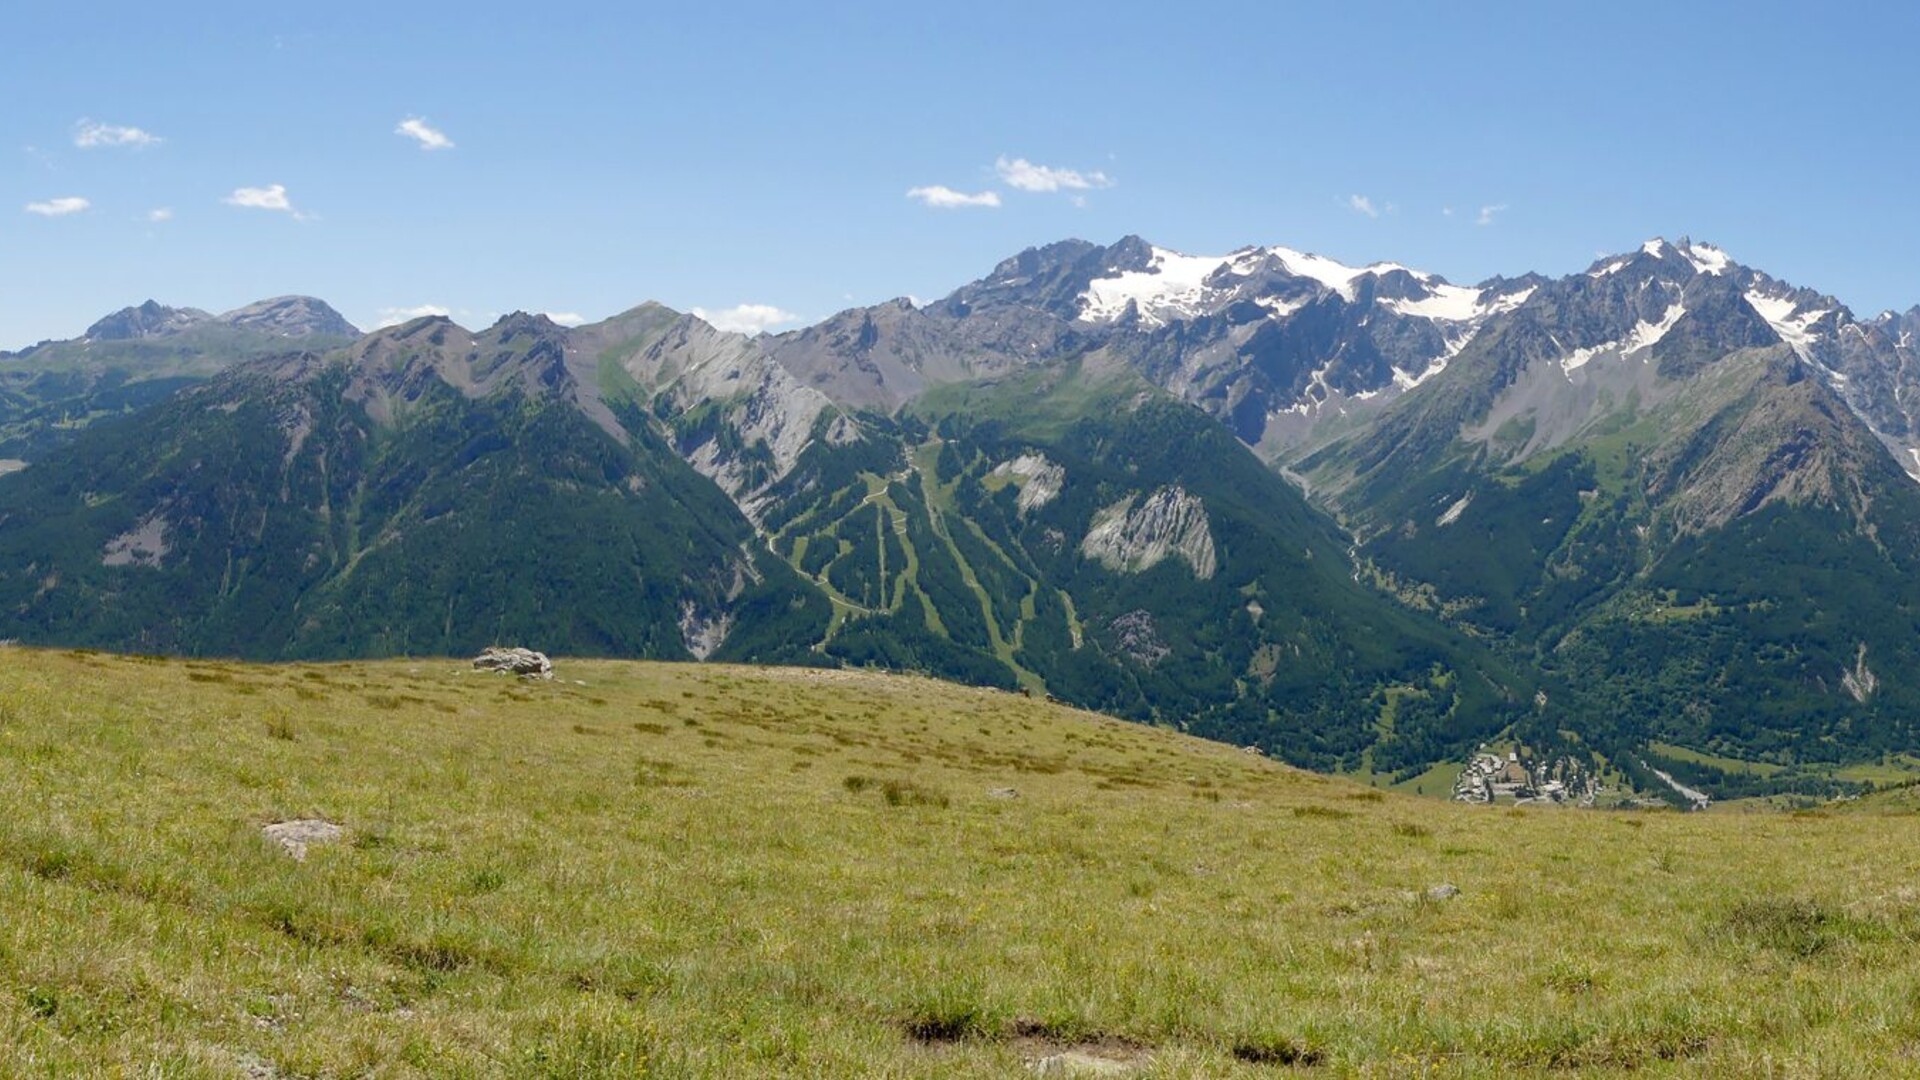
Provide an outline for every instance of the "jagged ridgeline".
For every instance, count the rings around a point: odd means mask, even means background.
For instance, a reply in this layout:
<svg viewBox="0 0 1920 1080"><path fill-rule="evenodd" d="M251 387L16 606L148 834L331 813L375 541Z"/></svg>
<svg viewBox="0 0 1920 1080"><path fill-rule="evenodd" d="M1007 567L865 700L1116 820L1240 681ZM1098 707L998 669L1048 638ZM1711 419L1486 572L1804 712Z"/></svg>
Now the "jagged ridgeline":
<svg viewBox="0 0 1920 1080"><path fill-rule="evenodd" d="M1354 582L1339 533L1220 426L1120 366L1053 365L942 392L897 415L849 410L799 382L757 342L652 305L574 332L536 316L513 316L476 335L436 318L384 330L342 349L244 363L124 421L87 431L6 480L0 588L6 632L30 640L156 651L272 657L455 653L511 638L562 652L868 665L914 670L1039 693L1251 743L1324 767L1355 762L1385 737L1384 761L1457 753L1508 725L1532 690L1458 635ZM1456 704L1400 731L1379 728L1384 693L1447 684Z"/></svg>
<svg viewBox="0 0 1920 1080"><path fill-rule="evenodd" d="M1876 383L1893 399L1907 364L1906 340L1854 322L1834 300L1784 286L1704 246L1657 243L1538 289L1529 301L1466 344L1445 371L1364 426L1298 458L1296 465L1349 516L1366 570L1408 602L1530 654L1561 688L1549 719L1622 757L1662 762L1718 791L1751 789L1747 761L1790 788L1808 763L1871 760L1914 749L1920 689L1909 675L1920 661L1920 490L1888 448L1912 441L1905 414L1865 388ZM1644 749L1652 743L1707 751L1706 763Z"/></svg>
<svg viewBox="0 0 1920 1080"><path fill-rule="evenodd" d="M236 363L285 352L289 348L325 349L345 345L361 332L320 299L290 296L264 300L217 316L197 309L168 307L150 300L99 319L79 340L43 342L18 354L0 353L0 460L22 461L39 456L94 421L135 412Z"/></svg>
<svg viewBox="0 0 1920 1080"><path fill-rule="evenodd" d="M1275 750L1296 761L1436 787L1428 767L1496 748L1658 787L1662 773L1708 793L1824 790L1920 770L1920 555L1920 311L1857 321L1838 301L1742 266L1711 245L1657 241L1557 281L1531 274L1464 285L1390 262L1360 268L1277 246L1194 257L1128 238L1107 247L1071 240L1023 252L942 300L857 307L790 334L745 337L652 303L572 330L519 314L477 333L431 318L359 336L319 301L284 297L220 316L148 303L105 318L83 337L0 358L1 636L117 648L272 657L445 653L516 638L562 653L872 665L1025 690Z"/></svg>
<svg viewBox="0 0 1920 1080"><path fill-rule="evenodd" d="M558 326L521 315L476 337L442 320L420 320L324 356L307 353L239 366L123 422L96 427L9 480L0 541L8 632L23 638L125 649L270 658L460 653L507 638L544 642L558 651L648 656L729 655L771 660L802 655L827 619L827 604L755 544L752 527L721 491L681 460L647 422L624 427L574 386Z"/></svg>

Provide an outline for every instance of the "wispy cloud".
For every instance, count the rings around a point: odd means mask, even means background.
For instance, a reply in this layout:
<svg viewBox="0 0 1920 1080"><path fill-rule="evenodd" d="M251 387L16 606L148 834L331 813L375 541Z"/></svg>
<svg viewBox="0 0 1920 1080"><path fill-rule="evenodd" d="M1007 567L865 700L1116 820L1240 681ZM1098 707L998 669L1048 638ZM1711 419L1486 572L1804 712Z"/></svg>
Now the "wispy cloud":
<svg viewBox="0 0 1920 1080"><path fill-rule="evenodd" d="M174 210L169 207L159 207L149 211L146 216L146 220L151 223L160 223L169 221L174 218Z"/></svg>
<svg viewBox="0 0 1920 1080"><path fill-rule="evenodd" d="M767 333L776 327L799 321L799 316L772 305L743 303L730 308L714 310L697 307L692 308L692 314L719 330L747 334Z"/></svg>
<svg viewBox="0 0 1920 1080"><path fill-rule="evenodd" d="M441 131L430 126L421 117L410 117L398 124L393 133L415 139L423 151L432 151L452 149L456 144Z"/></svg>
<svg viewBox="0 0 1920 1080"><path fill-rule="evenodd" d="M1352 210L1367 217L1377 219L1380 215L1380 211L1368 196L1357 194L1353 194L1348 197L1346 201L1347 206Z"/></svg>
<svg viewBox="0 0 1920 1080"><path fill-rule="evenodd" d="M72 215L89 209L91 205L90 200L76 196L67 196L26 204L24 208L26 212L50 218Z"/></svg>
<svg viewBox="0 0 1920 1080"><path fill-rule="evenodd" d="M583 315L571 312L542 312L544 316L556 324L566 327L578 327L587 321Z"/></svg>
<svg viewBox="0 0 1920 1080"><path fill-rule="evenodd" d="M162 138L137 127L100 123L84 118L76 123L73 134L73 143L76 147L88 149L110 147L147 147L164 142Z"/></svg>
<svg viewBox="0 0 1920 1080"><path fill-rule="evenodd" d="M1474 224L1484 227L1494 224L1496 216L1508 209L1507 204L1481 206Z"/></svg>
<svg viewBox="0 0 1920 1080"><path fill-rule="evenodd" d="M1002 204L997 192L985 191L974 194L964 193L942 185L931 185L909 189L907 197L921 202L926 206L939 209L978 208L997 208Z"/></svg>
<svg viewBox="0 0 1920 1080"><path fill-rule="evenodd" d="M1003 155L996 159L995 170L1002 183L1018 190L1037 193L1051 193L1066 190L1082 191L1113 186L1113 180L1101 171L1083 172L1077 170L1039 165L1022 158L1009 158Z"/></svg>
<svg viewBox="0 0 1920 1080"><path fill-rule="evenodd" d="M980 192L976 194L957 192L945 184L928 184L922 188L910 188L905 196L934 209L961 209L979 206L990 209L1000 205L1000 194L996 192Z"/></svg>
<svg viewBox="0 0 1920 1080"><path fill-rule="evenodd" d="M286 187L280 184L272 184L265 187L239 187L221 201L237 207L291 213L297 217L301 216L290 203Z"/></svg>
<svg viewBox="0 0 1920 1080"><path fill-rule="evenodd" d="M380 310L374 328L380 329L402 324L418 318L431 316L450 317L452 313L450 309L441 305L424 304L410 307L388 307Z"/></svg>

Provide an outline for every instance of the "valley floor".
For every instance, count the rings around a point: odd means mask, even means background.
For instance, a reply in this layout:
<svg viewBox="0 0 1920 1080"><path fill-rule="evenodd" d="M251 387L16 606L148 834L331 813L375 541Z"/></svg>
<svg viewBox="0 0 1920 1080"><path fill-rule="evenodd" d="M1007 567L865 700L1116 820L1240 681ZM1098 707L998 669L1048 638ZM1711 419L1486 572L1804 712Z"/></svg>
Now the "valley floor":
<svg viewBox="0 0 1920 1080"><path fill-rule="evenodd" d="M1908 1076L1920 1067L1920 836L1907 812L1719 815L1491 809L1383 793L1198 741L1004 694L891 675L562 660L551 684L472 673L452 659L275 667L0 649L0 941L0 1075L305 1076L1018 1076L1063 1053L1148 1076ZM296 861L261 830L286 819L325 819L344 831Z"/></svg>

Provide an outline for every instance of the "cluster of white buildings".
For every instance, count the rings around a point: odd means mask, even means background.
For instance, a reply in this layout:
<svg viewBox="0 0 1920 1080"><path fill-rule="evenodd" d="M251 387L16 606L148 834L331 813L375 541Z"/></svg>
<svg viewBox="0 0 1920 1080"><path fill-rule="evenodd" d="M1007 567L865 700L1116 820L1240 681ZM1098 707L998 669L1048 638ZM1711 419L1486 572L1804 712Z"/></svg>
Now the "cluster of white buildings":
<svg viewBox="0 0 1920 1080"><path fill-rule="evenodd" d="M1517 804L1541 802L1561 804L1572 802L1582 805L1591 805L1598 791L1597 780L1573 760L1563 757L1549 761L1524 761L1516 750L1503 755L1483 751L1472 758L1454 785L1453 797L1456 801L1491 804L1505 799Z"/></svg>

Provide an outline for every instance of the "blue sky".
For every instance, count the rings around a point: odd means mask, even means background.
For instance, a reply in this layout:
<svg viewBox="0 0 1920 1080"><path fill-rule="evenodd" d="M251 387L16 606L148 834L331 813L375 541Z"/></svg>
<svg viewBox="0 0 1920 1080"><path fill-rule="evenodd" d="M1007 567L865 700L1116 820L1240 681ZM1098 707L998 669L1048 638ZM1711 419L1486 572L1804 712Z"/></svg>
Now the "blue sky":
<svg viewBox="0 0 1920 1080"><path fill-rule="evenodd" d="M897 295L940 296L1025 247L1075 235L1107 243L1131 232L1191 253L1279 243L1358 263L1390 258L1469 283L1496 273L1566 273L1655 235L1714 241L1742 261L1838 296L1863 314L1920 303L1920 203L1912 198L1915 11L1888 4L1843 9L1774 4L1023 3L801 4L425 4L27 6L9 15L0 150L0 349L79 333L98 315L147 298L219 311L283 292L321 295L362 326L430 305L474 326L515 308L602 318L647 299L717 313L762 304L782 328ZM936 188L998 205L928 206Z"/></svg>

